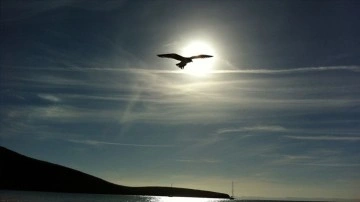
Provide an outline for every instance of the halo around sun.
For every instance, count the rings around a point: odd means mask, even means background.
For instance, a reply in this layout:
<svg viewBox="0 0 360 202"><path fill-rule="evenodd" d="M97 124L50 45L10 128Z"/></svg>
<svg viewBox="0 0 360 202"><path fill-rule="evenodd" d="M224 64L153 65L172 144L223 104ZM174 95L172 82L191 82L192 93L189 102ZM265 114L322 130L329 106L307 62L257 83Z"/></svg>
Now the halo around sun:
<svg viewBox="0 0 360 202"><path fill-rule="evenodd" d="M185 73L195 76L204 76L208 75L211 71L214 65L214 58L207 58L205 59L194 59L193 62L187 64L187 65L184 70ZM181 51L181 55L185 56L183 57L188 57L197 55L202 54L212 55L216 58L215 52L211 45L207 43L200 41L194 41L185 46Z"/></svg>

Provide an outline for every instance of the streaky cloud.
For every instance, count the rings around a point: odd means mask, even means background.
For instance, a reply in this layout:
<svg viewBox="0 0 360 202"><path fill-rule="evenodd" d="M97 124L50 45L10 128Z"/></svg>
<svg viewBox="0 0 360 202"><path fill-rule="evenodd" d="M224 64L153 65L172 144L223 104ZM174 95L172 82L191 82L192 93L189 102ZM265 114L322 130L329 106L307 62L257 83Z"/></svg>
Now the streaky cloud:
<svg viewBox="0 0 360 202"><path fill-rule="evenodd" d="M224 74L239 73L262 74L266 74L289 73L306 72L323 71L344 70L349 71L360 72L360 66L324 66L322 67L305 67L289 69L232 69L222 70L220 69L216 70L212 70L208 73L213 74ZM86 70L91 71L116 71L134 73L144 73L165 74L184 74L184 72L177 70L150 69L138 68L86 68ZM62 70L64 71L66 70L62 68L58 68L58 70Z"/></svg>
<svg viewBox="0 0 360 202"><path fill-rule="evenodd" d="M32 71L43 71L43 70L59 72L98 72L96 71L113 72L129 73L138 74L144 73L165 74L185 74L183 71L175 70L151 69L147 69L135 67L133 68L125 68L105 67L82 67L76 68L72 67L72 68L57 67L53 66L47 67L43 67L23 66L11 66L12 68L21 69L27 69L31 68Z"/></svg>
<svg viewBox="0 0 360 202"><path fill-rule="evenodd" d="M174 145L164 145L146 144L129 144L125 143L107 142L103 141L89 140L80 140L70 139L66 141L70 142L95 146L108 145L119 146L136 147L144 147L161 148L165 148L174 147Z"/></svg>
<svg viewBox="0 0 360 202"><path fill-rule="evenodd" d="M311 166L315 166L330 167L360 167L360 163L349 164L341 163L303 163L305 164L300 164L298 165Z"/></svg>
<svg viewBox="0 0 360 202"><path fill-rule="evenodd" d="M360 72L360 66L353 65L355 66L331 66L309 67L294 68L284 69L260 69L256 68L252 69L224 69L212 70L208 73L213 74L230 74L234 73L255 74L267 74L290 73L306 72L327 71L342 70L349 71ZM93 67L73 68L51 67L30 67L34 70L40 70L63 71L82 71L80 72L89 71L100 71L121 72L125 72L137 74L142 73L165 74L185 74L183 71L175 70L156 69L152 68L146 69L137 67L131 68L101 67ZM28 67L22 66L14 66L14 68L24 69Z"/></svg>
<svg viewBox="0 0 360 202"><path fill-rule="evenodd" d="M317 158L315 156L301 155L287 155L289 154L285 155L276 156L276 160L272 161L272 163L277 164L283 165L286 164L303 164L313 160Z"/></svg>
<svg viewBox="0 0 360 202"><path fill-rule="evenodd" d="M287 129L281 126L274 125L270 125L268 126L256 126L250 127L232 128L226 128L220 129L216 132L219 134L233 133L240 132L257 131L277 132L283 132L287 131Z"/></svg>
<svg viewBox="0 0 360 202"><path fill-rule="evenodd" d="M322 67L307 67L288 69L242 69L222 70L214 70L209 73L218 74L225 74L240 73L261 74L268 74L289 73L308 72L323 71L344 70L349 71L360 72L360 66L326 66Z"/></svg>
<svg viewBox="0 0 360 202"><path fill-rule="evenodd" d="M87 2L79 1L67 0L45 1L22 1L15 0L11 1L6 1L2 2L3 8L9 10L19 10L19 12L10 13L6 13L1 21L14 21L23 20L40 14L46 12L60 8L69 7L77 8L82 9L93 11L110 11L116 9L118 9L125 4L128 0L118 0L96 1L85 1Z"/></svg>
<svg viewBox="0 0 360 202"><path fill-rule="evenodd" d="M175 161L185 163L206 163L211 164L220 163L220 161L219 160L203 159L178 159Z"/></svg>
<svg viewBox="0 0 360 202"><path fill-rule="evenodd" d="M291 139L304 140L324 141L360 141L360 137L352 137L348 136L344 137L338 136L283 136L283 137Z"/></svg>
<svg viewBox="0 0 360 202"><path fill-rule="evenodd" d="M43 98L41 99L47 100L53 102L57 102L61 101L60 98L57 97L53 95L47 94L38 94L38 97Z"/></svg>
<svg viewBox="0 0 360 202"><path fill-rule="evenodd" d="M68 0L59 0L57 1L20 1L22 2L16 1L2 1L1 3L3 8L2 11L11 10L18 10L21 12L15 12L18 14L16 15L13 13L5 13L0 20L0 22L23 20L37 15L44 12L62 7L69 5L72 2Z"/></svg>

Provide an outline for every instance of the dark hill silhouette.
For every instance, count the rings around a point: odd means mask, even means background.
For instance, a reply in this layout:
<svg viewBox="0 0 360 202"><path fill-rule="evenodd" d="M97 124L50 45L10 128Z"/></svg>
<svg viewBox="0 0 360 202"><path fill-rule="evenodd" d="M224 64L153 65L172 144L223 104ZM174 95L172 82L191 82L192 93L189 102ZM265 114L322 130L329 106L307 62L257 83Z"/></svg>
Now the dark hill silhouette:
<svg viewBox="0 0 360 202"><path fill-rule="evenodd" d="M219 198L229 198L229 195L215 192L182 188L160 187L132 187L117 185L98 178L73 169L47 162L27 157L0 146L0 189L15 190L40 191L49 192L83 193L102 194L136 195L170 196L196 197Z"/></svg>

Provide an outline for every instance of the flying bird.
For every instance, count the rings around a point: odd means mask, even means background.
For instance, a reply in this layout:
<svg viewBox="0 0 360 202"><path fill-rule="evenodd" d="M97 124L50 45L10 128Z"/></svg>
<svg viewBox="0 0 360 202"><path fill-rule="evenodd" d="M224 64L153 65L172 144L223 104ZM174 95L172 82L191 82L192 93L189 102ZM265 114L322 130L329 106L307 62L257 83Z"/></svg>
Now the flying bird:
<svg viewBox="0 0 360 202"><path fill-rule="evenodd" d="M210 55L203 55L205 54L194 56L188 57L184 57L174 53L169 53L171 54L159 54L158 56L162 58L170 58L175 59L180 61L180 63L176 64L180 69L184 69L187 63L192 62L193 62L192 59L207 58L214 57Z"/></svg>

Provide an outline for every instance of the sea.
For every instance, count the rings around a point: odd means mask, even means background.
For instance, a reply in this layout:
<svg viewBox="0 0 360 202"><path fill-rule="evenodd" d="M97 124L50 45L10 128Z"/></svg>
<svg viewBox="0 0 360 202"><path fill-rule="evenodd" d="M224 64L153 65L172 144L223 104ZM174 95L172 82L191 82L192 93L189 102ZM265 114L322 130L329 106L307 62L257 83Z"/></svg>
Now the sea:
<svg viewBox="0 0 360 202"><path fill-rule="evenodd" d="M0 190L0 202L360 202L360 199L352 199L330 200L309 200L294 199L294 198L286 200L287 199L246 199L242 198L236 199L224 199L202 198L180 197L170 197L148 196L141 196L119 195L92 194L86 194L64 193L43 192L23 191Z"/></svg>
<svg viewBox="0 0 360 202"><path fill-rule="evenodd" d="M227 202L231 200L225 199L219 199L201 198L179 197L169 197L147 196L140 196L118 195L114 195L92 194L83 194L61 193L43 192L21 191L16 191L0 190L0 202ZM235 199L230 201L236 201Z"/></svg>

